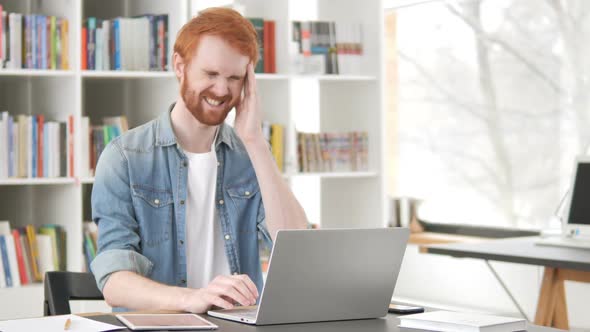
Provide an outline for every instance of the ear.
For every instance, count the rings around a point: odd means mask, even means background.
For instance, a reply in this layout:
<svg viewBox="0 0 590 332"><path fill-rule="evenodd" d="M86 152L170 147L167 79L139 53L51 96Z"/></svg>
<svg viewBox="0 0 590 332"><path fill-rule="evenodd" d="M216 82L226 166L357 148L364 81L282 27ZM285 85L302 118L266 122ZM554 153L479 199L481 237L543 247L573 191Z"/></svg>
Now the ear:
<svg viewBox="0 0 590 332"><path fill-rule="evenodd" d="M176 51L173 55L173 64L174 72L179 82L183 79L186 66L182 57Z"/></svg>

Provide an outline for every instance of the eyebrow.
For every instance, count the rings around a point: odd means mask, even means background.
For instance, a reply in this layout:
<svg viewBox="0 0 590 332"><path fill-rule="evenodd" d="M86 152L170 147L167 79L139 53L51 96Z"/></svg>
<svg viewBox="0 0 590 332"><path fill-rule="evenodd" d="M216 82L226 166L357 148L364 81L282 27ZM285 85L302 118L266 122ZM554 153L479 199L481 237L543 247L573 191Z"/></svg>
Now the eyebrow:
<svg viewBox="0 0 590 332"><path fill-rule="evenodd" d="M203 69L202 71L209 75L219 75L219 72L214 70ZM246 76L242 75L237 75L235 74L228 77L229 78L242 79Z"/></svg>

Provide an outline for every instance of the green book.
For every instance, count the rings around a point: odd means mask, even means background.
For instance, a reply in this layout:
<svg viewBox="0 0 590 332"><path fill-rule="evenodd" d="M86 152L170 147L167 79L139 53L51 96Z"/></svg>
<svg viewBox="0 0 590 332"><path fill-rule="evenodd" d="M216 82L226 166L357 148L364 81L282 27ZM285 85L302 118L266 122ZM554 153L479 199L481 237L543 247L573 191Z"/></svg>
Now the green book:
<svg viewBox="0 0 590 332"><path fill-rule="evenodd" d="M60 255L58 251L61 247L61 236L58 234L60 233L57 229L58 226L54 225L44 225L39 228L39 233L42 234L48 235L51 239L52 248L53 264L56 271L60 270L60 264L59 259ZM60 243L58 245L58 236Z"/></svg>
<svg viewBox="0 0 590 332"><path fill-rule="evenodd" d="M255 29L257 34L258 50L258 54L259 60L255 67L255 73L264 73L264 51L263 47L264 43L263 44L264 38L264 20L261 18L247 18L251 22Z"/></svg>

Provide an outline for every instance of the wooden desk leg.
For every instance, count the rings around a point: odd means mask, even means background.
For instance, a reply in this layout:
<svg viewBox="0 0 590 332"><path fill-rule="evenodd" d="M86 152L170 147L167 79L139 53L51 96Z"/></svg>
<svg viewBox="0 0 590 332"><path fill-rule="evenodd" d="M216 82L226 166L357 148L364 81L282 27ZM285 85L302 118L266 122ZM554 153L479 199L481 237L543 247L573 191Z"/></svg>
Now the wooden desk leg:
<svg viewBox="0 0 590 332"><path fill-rule="evenodd" d="M553 286L554 290L553 291L554 295L556 298L554 309L553 319L552 326L558 328L562 329L569 330L569 326L567 308L565 290L564 283L564 279L560 278L560 274L558 270L557 274L558 276Z"/></svg>
<svg viewBox="0 0 590 332"><path fill-rule="evenodd" d="M553 317L556 300L555 292L554 285L556 278L557 272L555 268L545 267L544 274L541 286L537 307L535 318L535 324L545 326L551 326L553 322Z"/></svg>

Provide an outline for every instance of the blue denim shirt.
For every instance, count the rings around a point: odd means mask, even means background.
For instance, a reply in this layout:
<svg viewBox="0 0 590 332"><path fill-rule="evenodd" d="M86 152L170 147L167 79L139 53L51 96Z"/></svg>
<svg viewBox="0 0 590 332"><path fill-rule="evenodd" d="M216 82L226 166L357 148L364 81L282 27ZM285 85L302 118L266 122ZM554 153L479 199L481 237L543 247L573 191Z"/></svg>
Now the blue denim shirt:
<svg viewBox="0 0 590 332"><path fill-rule="evenodd" d="M187 196L187 159L176 139L171 125L170 110L154 120L136 128L113 140L102 153L98 162L91 200L93 219L98 224L98 254L91 264L91 269L101 291L112 272L124 270L131 271L164 284L186 287L187 269L185 246L185 223L198 221L187 221L185 203ZM219 129L215 145L218 163L215 204L221 225L229 267L232 274L248 274L261 292L263 283L258 248L258 237L259 231L268 246L272 242L265 224L265 214L258 183L253 167L243 144L231 127L223 124Z"/></svg>

